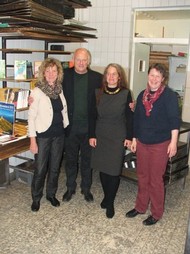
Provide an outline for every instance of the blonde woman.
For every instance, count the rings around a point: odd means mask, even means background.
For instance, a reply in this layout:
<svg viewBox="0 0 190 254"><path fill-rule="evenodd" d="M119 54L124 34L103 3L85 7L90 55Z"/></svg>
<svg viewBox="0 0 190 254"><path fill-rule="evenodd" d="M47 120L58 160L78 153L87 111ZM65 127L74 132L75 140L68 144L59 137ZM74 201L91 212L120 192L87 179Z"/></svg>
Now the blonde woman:
<svg viewBox="0 0 190 254"><path fill-rule="evenodd" d="M31 189L33 201L31 207L31 211L38 211L40 208L40 201L43 195L43 191L46 178L47 176L46 191L46 199L50 202L52 206L59 206L60 202L55 197L58 185L58 180L60 169L60 164L62 157L64 141L64 130L69 124L67 112L67 105L62 89L63 69L59 60L51 58L47 58L42 63L39 69L39 74L36 86L32 91L31 96L33 99L29 109L28 119L30 143L30 150L35 156L35 170Z"/></svg>

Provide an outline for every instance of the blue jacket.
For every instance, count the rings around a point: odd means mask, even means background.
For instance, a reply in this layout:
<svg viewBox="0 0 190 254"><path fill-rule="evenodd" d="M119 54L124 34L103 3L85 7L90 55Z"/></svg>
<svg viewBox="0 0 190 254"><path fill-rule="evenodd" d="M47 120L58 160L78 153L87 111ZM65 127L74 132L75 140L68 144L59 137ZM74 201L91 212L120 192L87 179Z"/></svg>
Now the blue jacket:
<svg viewBox="0 0 190 254"><path fill-rule="evenodd" d="M144 91L141 92L138 97L134 115L134 137L138 139L141 142L145 144L158 144L171 139L171 131L175 129L179 129L181 121L180 118L180 114L177 96L175 92L168 87L167 86L157 101L153 104L153 108L151 112L150 116L146 116L144 106L142 102L142 99Z"/></svg>

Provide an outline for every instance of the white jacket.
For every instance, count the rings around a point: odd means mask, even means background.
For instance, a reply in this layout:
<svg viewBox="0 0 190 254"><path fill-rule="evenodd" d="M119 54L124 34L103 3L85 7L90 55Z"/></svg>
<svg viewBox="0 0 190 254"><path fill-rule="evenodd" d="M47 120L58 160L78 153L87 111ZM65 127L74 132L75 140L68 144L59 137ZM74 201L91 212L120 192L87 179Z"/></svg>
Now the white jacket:
<svg viewBox="0 0 190 254"><path fill-rule="evenodd" d="M39 133L44 132L49 128L52 123L53 117L53 110L50 98L46 95L37 87L32 90L31 95L34 99L32 103L29 108L28 117L29 133L29 137L33 137L37 136L37 132ZM60 95L61 100L63 105L62 116L63 114L63 125L65 129L67 127L69 123L67 111L67 106L65 98L62 91Z"/></svg>

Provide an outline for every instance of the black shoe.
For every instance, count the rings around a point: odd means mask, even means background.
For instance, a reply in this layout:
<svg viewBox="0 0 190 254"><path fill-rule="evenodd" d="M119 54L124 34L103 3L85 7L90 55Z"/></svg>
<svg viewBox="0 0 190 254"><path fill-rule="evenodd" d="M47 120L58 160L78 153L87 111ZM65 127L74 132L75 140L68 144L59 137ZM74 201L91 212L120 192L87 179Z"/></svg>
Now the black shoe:
<svg viewBox="0 0 190 254"><path fill-rule="evenodd" d="M56 207L60 206L60 202L54 197L46 197L47 200L50 201L51 205Z"/></svg>
<svg viewBox="0 0 190 254"><path fill-rule="evenodd" d="M37 212L40 208L40 202L38 201L33 201L32 205L31 206L31 210L35 212Z"/></svg>
<svg viewBox="0 0 190 254"><path fill-rule="evenodd" d="M74 196L75 192L76 191L67 190L63 196L63 200L62 198L63 201L67 201L67 202L71 200L73 194Z"/></svg>
<svg viewBox="0 0 190 254"><path fill-rule="evenodd" d="M112 207L107 207L106 212L107 219L108 218L113 218L115 214L114 206L110 206Z"/></svg>
<svg viewBox="0 0 190 254"><path fill-rule="evenodd" d="M126 213L126 217L131 218L133 218L140 214L144 214L145 213L141 213L136 210L137 209L134 209L130 210L130 211Z"/></svg>
<svg viewBox="0 0 190 254"><path fill-rule="evenodd" d="M104 199L103 199L101 203L100 204L100 205L102 209L106 209L107 207L107 205Z"/></svg>
<svg viewBox="0 0 190 254"><path fill-rule="evenodd" d="M84 199L88 202L93 202L94 199L92 193L89 191L83 191L82 189L81 194L85 195L84 196Z"/></svg>
<svg viewBox="0 0 190 254"><path fill-rule="evenodd" d="M147 219L143 221L143 224L147 226L153 225L157 223L158 221L158 220L154 218L154 217L150 215Z"/></svg>

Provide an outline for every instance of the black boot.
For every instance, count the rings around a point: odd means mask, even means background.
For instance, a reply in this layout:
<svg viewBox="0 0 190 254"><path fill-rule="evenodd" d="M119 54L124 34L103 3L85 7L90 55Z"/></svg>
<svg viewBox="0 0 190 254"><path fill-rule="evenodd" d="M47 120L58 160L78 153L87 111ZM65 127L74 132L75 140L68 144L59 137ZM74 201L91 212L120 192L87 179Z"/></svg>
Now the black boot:
<svg viewBox="0 0 190 254"><path fill-rule="evenodd" d="M102 209L104 206L106 209L106 214L107 218L113 218L114 214L115 216L114 202L116 195L116 194L118 190L120 181L120 177L118 176L112 176L101 172L101 181L105 196L101 204Z"/></svg>
<svg viewBox="0 0 190 254"><path fill-rule="evenodd" d="M107 189L108 190L108 194L107 205L106 216L109 218L113 218L115 214L114 203L115 199L119 186L120 181L120 177L118 176L109 176Z"/></svg>
<svg viewBox="0 0 190 254"><path fill-rule="evenodd" d="M108 218L113 218L115 214L115 212L114 205L107 207L106 212L107 219Z"/></svg>
<svg viewBox="0 0 190 254"><path fill-rule="evenodd" d="M106 209L107 206L105 196L100 205L102 209Z"/></svg>
<svg viewBox="0 0 190 254"><path fill-rule="evenodd" d="M107 179L106 174L105 174L101 172L99 173L100 179L100 180L102 187L104 195L104 197L100 205L102 209L106 209L107 205L106 195L107 191L106 192L107 184Z"/></svg>

